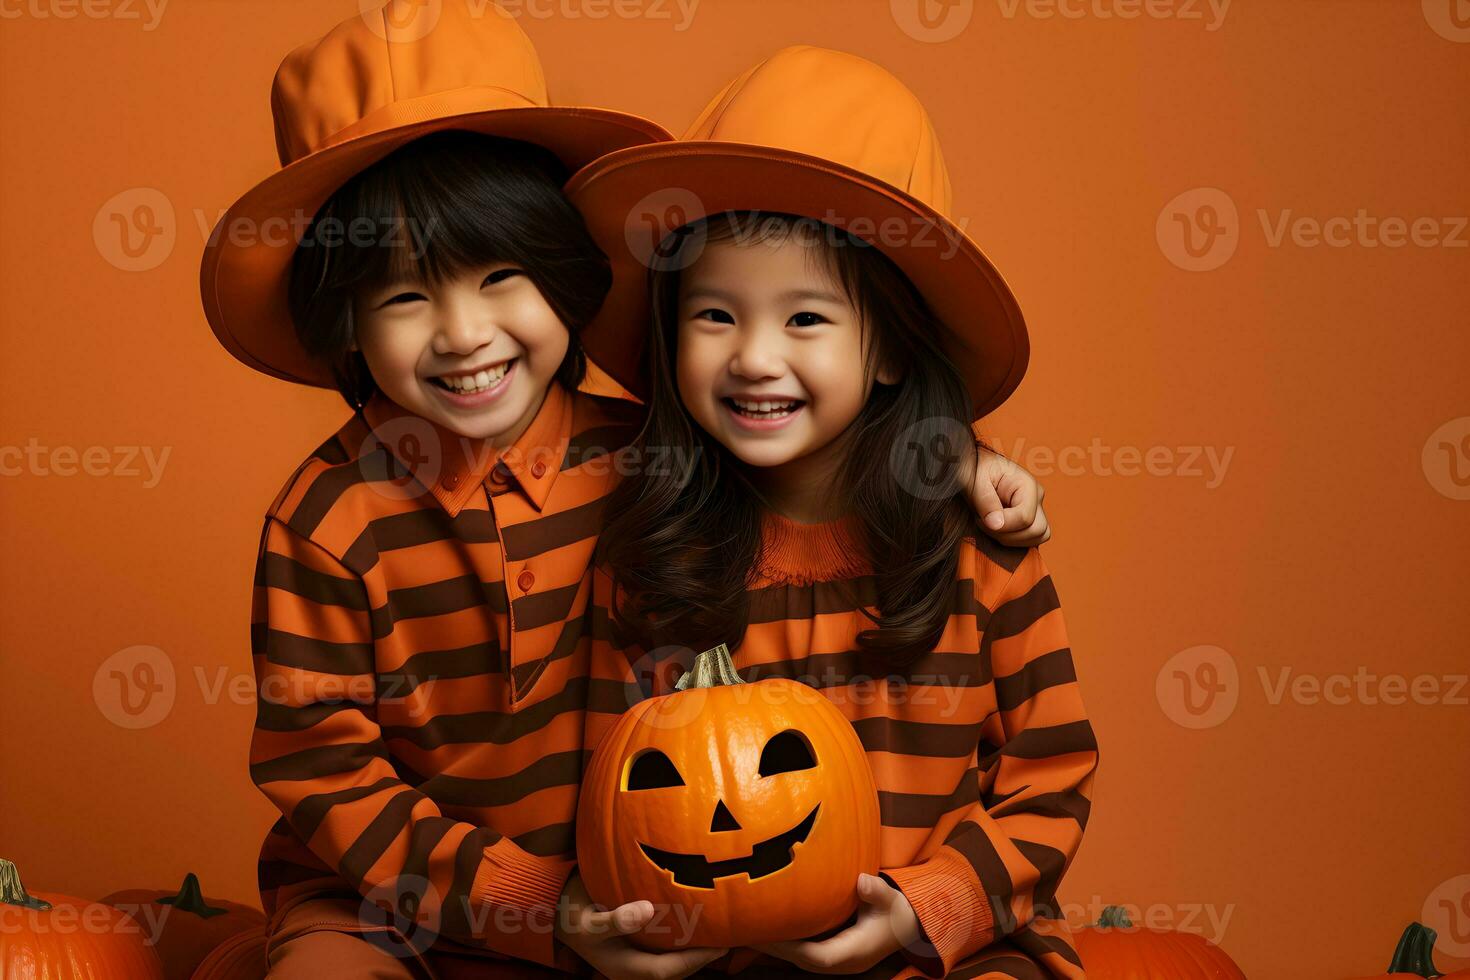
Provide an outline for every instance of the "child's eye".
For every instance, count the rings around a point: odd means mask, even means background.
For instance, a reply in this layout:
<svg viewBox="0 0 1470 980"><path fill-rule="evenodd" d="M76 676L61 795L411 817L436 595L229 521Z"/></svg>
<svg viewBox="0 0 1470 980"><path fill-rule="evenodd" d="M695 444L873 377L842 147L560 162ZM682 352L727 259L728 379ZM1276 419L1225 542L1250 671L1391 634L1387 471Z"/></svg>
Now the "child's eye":
<svg viewBox="0 0 1470 980"><path fill-rule="evenodd" d="M415 292L403 292L392 296L381 304L380 308L385 306L426 300L427 298L423 294Z"/></svg>
<svg viewBox="0 0 1470 980"><path fill-rule="evenodd" d="M482 285L484 286L497 284L515 276L522 274L522 270L515 268L509 267L496 270L487 275Z"/></svg>
<svg viewBox="0 0 1470 980"><path fill-rule="evenodd" d="M814 326L820 323L829 322L827 319L819 314L811 312L801 312L791 316L790 325L801 327Z"/></svg>
<svg viewBox="0 0 1470 980"><path fill-rule="evenodd" d="M718 308L709 308L696 313L693 318L696 319L707 319L717 323L734 324L733 316L726 311Z"/></svg>

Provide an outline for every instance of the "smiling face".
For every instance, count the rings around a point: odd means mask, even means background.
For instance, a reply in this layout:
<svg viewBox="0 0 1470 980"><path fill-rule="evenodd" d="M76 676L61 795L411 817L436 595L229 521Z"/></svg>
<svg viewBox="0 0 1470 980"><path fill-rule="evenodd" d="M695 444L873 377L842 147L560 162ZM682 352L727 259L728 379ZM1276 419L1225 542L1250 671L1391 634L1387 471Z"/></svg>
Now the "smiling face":
<svg viewBox="0 0 1470 980"><path fill-rule="evenodd" d="M639 841L640 848L655 865L673 875L675 883L693 888L713 888L716 879L742 875L754 882L791 864L793 848L809 837L821 807L817 802L799 823L772 837L753 843L750 856L712 861L702 854L671 852ZM816 769L817 761L807 738L794 730L786 730L772 737L761 750L758 778L765 779L784 773ZM650 748L630 760L623 782L623 792L635 793L685 785L677 766L662 749ZM709 827L710 835L727 834L744 830L722 799L716 801Z"/></svg>
<svg viewBox="0 0 1470 980"><path fill-rule="evenodd" d="M794 232L758 240L712 240L679 279L676 372L681 401L696 423L748 466L775 471L802 463L834 444L862 410L875 382L893 383L888 373L872 367L859 311L837 281L821 249L831 247Z"/></svg>
<svg viewBox="0 0 1470 980"><path fill-rule="evenodd" d="M846 717L817 690L782 678L758 682L689 690L636 703L601 741L584 780L576 830L580 871L593 898L609 908L642 898L675 911L636 936L646 948L669 949L687 945L741 945L808 936L841 923L855 907L857 874L877 871L879 820L876 791L862 745Z"/></svg>
<svg viewBox="0 0 1470 980"><path fill-rule="evenodd" d="M569 332L526 273L512 265L497 263L456 273L437 283L398 281L361 291L354 299L357 344L377 384L395 403L462 436L489 440L502 447L512 444L531 423L569 347Z"/></svg>

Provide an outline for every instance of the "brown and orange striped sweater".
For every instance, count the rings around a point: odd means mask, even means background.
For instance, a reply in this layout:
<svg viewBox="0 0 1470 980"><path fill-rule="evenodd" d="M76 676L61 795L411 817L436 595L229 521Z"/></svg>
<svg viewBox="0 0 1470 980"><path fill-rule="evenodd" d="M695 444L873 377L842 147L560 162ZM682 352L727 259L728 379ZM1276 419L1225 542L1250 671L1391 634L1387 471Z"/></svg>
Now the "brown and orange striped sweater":
<svg viewBox="0 0 1470 980"><path fill-rule="evenodd" d="M908 958L897 952L864 975L873 978L1000 975L1081 978L1084 974L1056 900L1057 885L1077 850L1088 818L1099 751L1085 714L1055 589L1038 551L1001 547L979 531L962 546L950 622L937 647L901 674L860 666L856 640L876 602L871 569L849 521L805 526L768 514L760 572L749 590L749 628L733 659L744 680L789 677L820 690L849 718L863 743L880 793L882 873L911 901L930 946ZM634 646L600 638L593 656L594 682L621 682L648 696L667 693L671 673ZM750 950L737 950L712 968L736 973L756 963L768 969L781 965ZM588 712L588 747L595 747L613 719L595 710ZM594 605L600 617L612 598L610 577L599 570Z"/></svg>
<svg viewBox="0 0 1470 980"><path fill-rule="evenodd" d="M553 387L528 431L504 454L449 432L377 395L297 469L268 512L260 545L253 600L252 647L259 707L250 750L251 779L281 812L259 855L259 883L274 942L316 928L368 931L375 918L365 900L410 910L415 940L458 955L509 956L574 970L580 962L552 941L554 907L573 865L575 804L584 764L584 713L589 703L626 702L622 686L589 684L591 563L604 498L618 478L610 451L627 444L641 415L637 405Z"/></svg>

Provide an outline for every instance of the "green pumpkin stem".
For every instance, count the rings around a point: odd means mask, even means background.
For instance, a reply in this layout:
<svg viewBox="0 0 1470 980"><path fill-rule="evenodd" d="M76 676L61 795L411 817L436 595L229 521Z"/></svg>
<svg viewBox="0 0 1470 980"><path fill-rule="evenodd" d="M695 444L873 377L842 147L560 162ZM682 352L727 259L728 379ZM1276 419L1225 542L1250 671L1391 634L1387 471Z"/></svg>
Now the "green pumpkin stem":
<svg viewBox="0 0 1470 980"><path fill-rule="evenodd" d="M1399 941L1388 969L1391 974L1404 973L1426 978L1433 978L1442 976L1433 963L1432 953L1437 934L1433 929L1415 921L1405 929Z"/></svg>
<svg viewBox="0 0 1470 980"><path fill-rule="evenodd" d="M1117 906L1106 906L1102 912L1096 926L1104 928L1131 928L1132 924L1124 908Z"/></svg>
<svg viewBox="0 0 1470 980"><path fill-rule="evenodd" d="M51 903L31 896L25 890L17 866L12 862L0 857L0 904L8 904L38 911L45 911L52 908Z"/></svg>
<svg viewBox="0 0 1470 980"><path fill-rule="evenodd" d="M693 687L704 688L745 683L736 671L727 645L722 643L697 655L690 670L684 673L675 684L676 689L682 691Z"/></svg>
<svg viewBox="0 0 1470 980"><path fill-rule="evenodd" d="M158 904L171 905L183 911L192 913L204 919L227 913L227 909L211 906L206 902L196 875L191 872L186 874L180 890L175 896L158 898Z"/></svg>

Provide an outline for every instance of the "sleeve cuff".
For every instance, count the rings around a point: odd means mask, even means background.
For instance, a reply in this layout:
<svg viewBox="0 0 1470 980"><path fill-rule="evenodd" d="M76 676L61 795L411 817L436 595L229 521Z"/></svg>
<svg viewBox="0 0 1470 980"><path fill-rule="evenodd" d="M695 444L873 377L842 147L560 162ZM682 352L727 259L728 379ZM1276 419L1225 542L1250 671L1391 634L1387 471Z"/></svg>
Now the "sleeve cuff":
<svg viewBox="0 0 1470 980"><path fill-rule="evenodd" d="M483 939L488 947L502 953L552 968L565 970L581 961L572 951L561 947L554 939L555 918L560 897L575 866L574 860L542 858L529 854L506 838L484 850L484 856L471 887L469 897L472 906L487 912Z"/></svg>
<svg viewBox="0 0 1470 980"><path fill-rule="evenodd" d="M962 857L948 847L942 847L928 861L903 868L885 869L880 873L909 900L916 914L925 940L917 949L905 948L902 952L911 965L934 977L947 976L960 960L994 942L993 910L979 887L974 871Z"/></svg>

